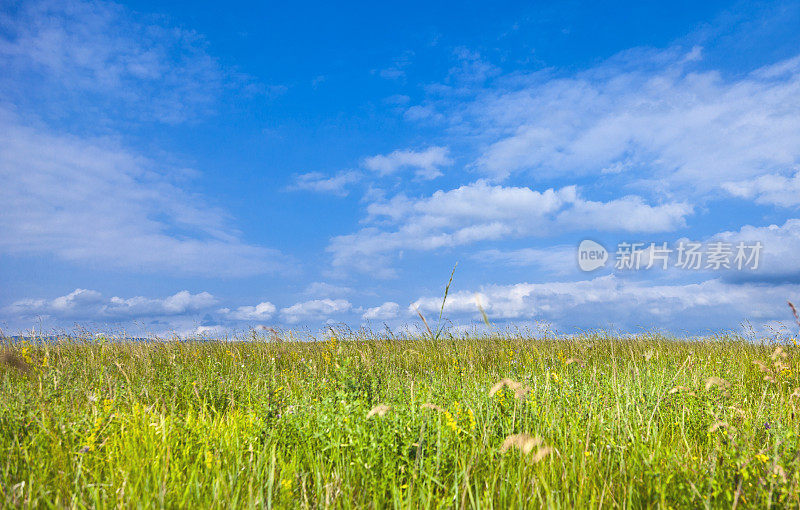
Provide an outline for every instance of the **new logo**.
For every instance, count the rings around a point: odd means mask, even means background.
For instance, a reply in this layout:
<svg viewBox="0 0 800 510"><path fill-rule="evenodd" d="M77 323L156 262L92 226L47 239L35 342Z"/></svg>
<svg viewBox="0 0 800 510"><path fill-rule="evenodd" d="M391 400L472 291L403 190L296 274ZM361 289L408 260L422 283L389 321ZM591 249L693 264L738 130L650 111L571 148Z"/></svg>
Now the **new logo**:
<svg viewBox="0 0 800 510"><path fill-rule="evenodd" d="M579 244L578 251L578 263L579 267L582 271L589 272L604 266L609 257L607 250L597 242L588 239L583 241Z"/></svg>

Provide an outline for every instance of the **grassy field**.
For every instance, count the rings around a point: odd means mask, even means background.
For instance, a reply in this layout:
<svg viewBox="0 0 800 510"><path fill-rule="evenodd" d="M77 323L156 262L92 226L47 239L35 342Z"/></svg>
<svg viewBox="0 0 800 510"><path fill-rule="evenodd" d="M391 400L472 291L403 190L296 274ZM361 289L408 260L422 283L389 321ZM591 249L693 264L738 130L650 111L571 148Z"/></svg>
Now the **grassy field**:
<svg viewBox="0 0 800 510"><path fill-rule="evenodd" d="M505 335L465 338L372 338L332 335L320 342L291 342L276 338L241 342L157 342L65 341L47 344L5 342L0 370L0 475L3 506L104 507L421 507L425 508L592 507L797 507L800 503L800 350L790 341L780 347L726 337L689 341L653 336L614 338L602 335L537 339Z"/></svg>

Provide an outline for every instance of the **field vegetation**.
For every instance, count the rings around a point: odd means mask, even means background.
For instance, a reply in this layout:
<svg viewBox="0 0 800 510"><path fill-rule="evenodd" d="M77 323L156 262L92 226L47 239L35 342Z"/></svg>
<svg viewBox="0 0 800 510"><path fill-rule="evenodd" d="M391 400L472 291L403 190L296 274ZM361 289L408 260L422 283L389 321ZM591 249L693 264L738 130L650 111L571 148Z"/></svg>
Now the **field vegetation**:
<svg viewBox="0 0 800 510"><path fill-rule="evenodd" d="M798 507L800 501L800 352L793 338L780 344L756 342L732 335L683 340L656 335L617 337L600 334L539 338L507 333L460 337L441 332L402 338L332 331L317 342L291 341L287 334L253 338L248 341L113 341L107 338L4 341L0 374L0 473L2 506L43 507L420 507L424 508L595 507Z"/></svg>

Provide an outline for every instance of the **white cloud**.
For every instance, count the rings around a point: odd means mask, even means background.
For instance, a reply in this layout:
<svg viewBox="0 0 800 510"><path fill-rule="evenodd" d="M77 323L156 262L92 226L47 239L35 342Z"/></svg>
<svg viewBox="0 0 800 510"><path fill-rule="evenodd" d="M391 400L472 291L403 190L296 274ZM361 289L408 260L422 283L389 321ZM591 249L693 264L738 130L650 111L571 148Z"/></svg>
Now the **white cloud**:
<svg viewBox="0 0 800 510"><path fill-rule="evenodd" d="M442 175L441 168L451 165L452 161L449 156L449 150L445 147L433 146L421 151L398 150L386 155L378 155L366 158L363 163L365 167L382 175L389 175L403 169L414 169L417 177L424 179L433 179Z"/></svg>
<svg viewBox="0 0 800 510"><path fill-rule="evenodd" d="M133 152L108 139L85 139L21 125L14 116L0 109L0 196L4 211L0 218L0 252L17 255L34 254L51 254L68 261L136 271L197 275L242 276L273 272L283 265L278 251L244 243L229 225L228 215L203 198L185 191L176 185L174 179L185 179L185 170L160 167L158 163Z"/></svg>
<svg viewBox="0 0 800 510"><path fill-rule="evenodd" d="M750 180L723 183L722 187L732 195L754 201L760 204L771 204L786 207L795 207L800 205L800 172L796 172L792 178L774 174L763 175Z"/></svg>
<svg viewBox="0 0 800 510"><path fill-rule="evenodd" d="M97 290L77 289L69 294L52 299L28 299L16 301L6 308L6 312L14 318L20 317L28 318L41 316L69 320L112 321L128 321L141 318L151 319L155 318L187 315L207 310L216 303L216 299L208 292L193 294L185 290L162 299L141 297L124 298L118 297L105 298Z"/></svg>
<svg viewBox="0 0 800 510"><path fill-rule="evenodd" d="M429 105L413 105L406 109L404 113L404 118L409 121L418 121L429 120L435 122L439 122L446 118L442 114L437 112L435 108Z"/></svg>
<svg viewBox="0 0 800 510"><path fill-rule="evenodd" d="M400 310L400 305L394 302L386 302L379 306L375 307L369 308L363 313L362 318L366 320L388 320L396 318L399 314Z"/></svg>
<svg viewBox="0 0 800 510"><path fill-rule="evenodd" d="M241 306L233 310L226 308L220 309L219 312L227 319L242 321L265 321L271 318L276 313L276 306L269 302L262 302L255 306Z"/></svg>
<svg viewBox="0 0 800 510"><path fill-rule="evenodd" d="M165 19L133 13L121 5L108 2L35 0L22 2L0 14L0 24L4 29L0 39L0 65L3 69L0 85L10 100L34 108L47 104L82 105L82 115L90 114L103 117L107 121L132 118L174 123L195 117L209 110L224 86L237 80L243 88L257 89L258 85L235 73L228 73L205 51L206 41L195 32L166 24Z"/></svg>
<svg viewBox="0 0 800 510"><path fill-rule="evenodd" d="M0 69L0 93L6 102L0 106L0 198L4 209L0 219L0 252L16 255L52 254L61 259L98 267L186 275L245 276L272 272L281 265L279 252L243 242L226 213L203 197L187 191L187 178L197 172L160 163L122 145L118 136L94 137L87 133L110 133L115 125L129 127L134 120L176 123L202 115L226 88L256 94L259 86L240 74L225 71L205 50L206 42L197 33L169 25L164 18L135 13L118 4L104 2L33 0L0 12Z"/></svg>
<svg viewBox="0 0 800 510"><path fill-rule="evenodd" d="M477 291L461 291L449 294L444 311L455 319L462 315L480 321L476 300L480 300L481 304L492 321L511 321L540 320L551 322L564 329L614 327L633 332L642 327L664 327L676 333L680 327L690 332L705 331L721 328L736 329L745 318L761 325L770 321L791 321L786 304L787 299L800 300L800 284L768 285L727 283L719 279L708 280L698 283L665 285L652 282L627 280L613 275L582 281L484 286ZM430 296L418 299L409 310L416 306L424 313L438 313L442 302L441 297Z"/></svg>
<svg viewBox="0 0 800 510"><path fill-rule="evenodd" d="M457 65L451 68L448 73L448 80L457 85L462 85L465 83L482 83L491 77L495 76L500 73L500 69L488 62L477 52L468 48L461 47L453 51L457 61Z"/></svg>
<svg viewBox="0 0 800 510"><path fill-rule="evenodd" d="M630 50L575 75L562 75L552 70L507 75L491 82L491 87L472 87L472 96L450 93L407 111L417 117L444 116L454 133L485 145L473 166L497 179L520 172L541 179L582 176L627 175L627 180L689 195L706 193L726 182L751 179L768 173L785 177L796 170L800 155L800 56L735 77L727 77L715 70L702 70L699 50L687 52L675 48L664 51Z"/></svg>
<svg viewBox="0 0 800 510"><path fill-rule="evenodd" d="M344 299L318 299L297 303L289 307L283 308L280 312L283 319L289 323L297 323L306 320L321 321L337 314L346 312L350 310L352 306L350 302Z"/></svg>
<svg viewBox="0 0 800 510"><path fill-rule="evenodd" d="M217 340L225 336L228 332L226 328L220 325L215 325L205 326L201 325L196 327L191 333L185 336L198 336L210 338L217 339Z"/></svg>
<svg viewBox="0 0 800 510"><path fill-rule="evenodd" d="M579 198L573 201L573 206L561 212L557 218L557 222L562 226L575 230L600 231L648 232L664 232L674 230L685 225L685 217L693 213L693 208L685 202L675 202L652 206L646 204L640 196L626 196L605 202L583 200Z"/></svg>
<svg viewBox="0 0 800 510"><path fill-rule="evenodd" d="M764 227L745 225L738 231L732 231L722 232L711 237L711 241L719 241L730 243L735 254L737 244L741 242L748 246L753 246L757 241L761 243L763 247L761 251L758 269L753 271L743 270L731 270L725 274L725 278L736 280L746 280L772 282L785 282L800 283L800 219L789 219L782 225L771 225Z"/></svg>
<svg viewBox="0 0 800 510"><path fill-rule="evenodd" d="M337 173L336 175L329 177L320 172L313 172L302 174L295 176L295 182L287 188L290 191L302 190L320 193L327 193L343 197L349 194L348 186L359 181L362 177L358 172L350 171Z"/></svg>
<svg viewBox="0 0 800 510"><path fill-rule="evenodd" d="M685 225L685 217L693 211L686 203L670 203L659 205L648 205L639 197L629 196L607 202L588 201L580 197L576 187L570 186L556 190L550 189L541 192L525 187L491 186L483 180L448 191L438 191L426 198L411 199L401 194L387 201L375 202L369 205L367 222L390 223L399 227L391 231L368 226L355 233L333 238L327 250L333 253L333 266L357 266L366 271L375 272L376 276L391 276L391 271L384 268L386 261L379 256L405 249L430 250L514 237L541 237L568 230L584 230L630 232L657 232L670 231Z"/></svg>

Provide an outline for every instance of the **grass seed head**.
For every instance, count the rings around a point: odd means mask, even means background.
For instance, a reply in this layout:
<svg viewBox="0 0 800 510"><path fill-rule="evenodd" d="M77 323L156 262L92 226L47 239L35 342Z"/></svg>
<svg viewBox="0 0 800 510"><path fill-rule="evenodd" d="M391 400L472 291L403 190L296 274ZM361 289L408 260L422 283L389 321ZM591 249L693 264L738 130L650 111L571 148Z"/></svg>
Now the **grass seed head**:
<svg viewBox="0 0 800 510"><path fill-rule="evenodd" d="M723 421L717 421L709 427L708 432L712 433L721 428L729 428L729 424L727 422Z"/></svg>
<svg viewBox="0 0 800 510"><path fill-rule="evenodd" d="M506 438L500 448L500 452L504 453L513 447L518 449L522 452L526 454L530 453L535 448L542 445L542 439L537 436L533 436L526 434L514 434L506 437Z"/></svg>
<svg viewBox="0 0 800 510"><path fill-rule="evenodd" d="M772 374L772 369L765 365L765 364L758 360L754 360L753 363L754 364L763 372L767 374Z"/></svg>
<svg viewBox="0 0 800 510"><path fill-rule="evenodd" d="M390 406L383 404L379 404L369 411L366 416L367 419L371 418L376 415L380 417L384 416L390 409Z"/></svg>
<svg viewBox="0 0 800 510"><path fill-rule="evenodd" d="M800 326L800 313L799 315L797 309L795 306L792 302L787 302L790 309L799 328Z"/></svg>
<svg viewBox="0 0 800 510"><path fill-rule="evenodd" d="M730 409L740 416L741 418L745 418L747 416L746 415L745 411L735 406L729 406L729 410Z"/></svg>
<svg viewBox="0 0 800 510"><path fill-rule="evenodd" d="M493 396L504 387L508 387L512 391L514 392L516 397L520 398L526 394L530 389L529 387L524 385L509 378L503 378L491 387L489 392L489 396Z"/></svg>
<svg viewBox="0 0 800 510"><path fill-rule="evenodd" d="M730 386L729 382L722 378L714 376L708 378L705 385L705 390L709 390L715 386L718 386L722 388L726 388Z"/></svg>
<svg viewBox="0 0 800 510"><path fill-rule="evenodd" d="M783 349L779 346L775 348L775 350L770 357L774 361L778 360L780 358L784 359L788 356L787 355Z"/></svg>
<svg viewBox="0 0 800 510"><path fill-rule="evenodd" d="M537 451L531 459L535 463L541 461L554 450L550 447L545 446L538 449Z"/></svg>
<svg viewBox="0 0 800 510"><path fill-rule="evenodd" d="M776 463L773 467L772 471L773 475L777 478L779 478L782 483L786 483L787 481L787 476L785 471L780 465Z"/></svg>

